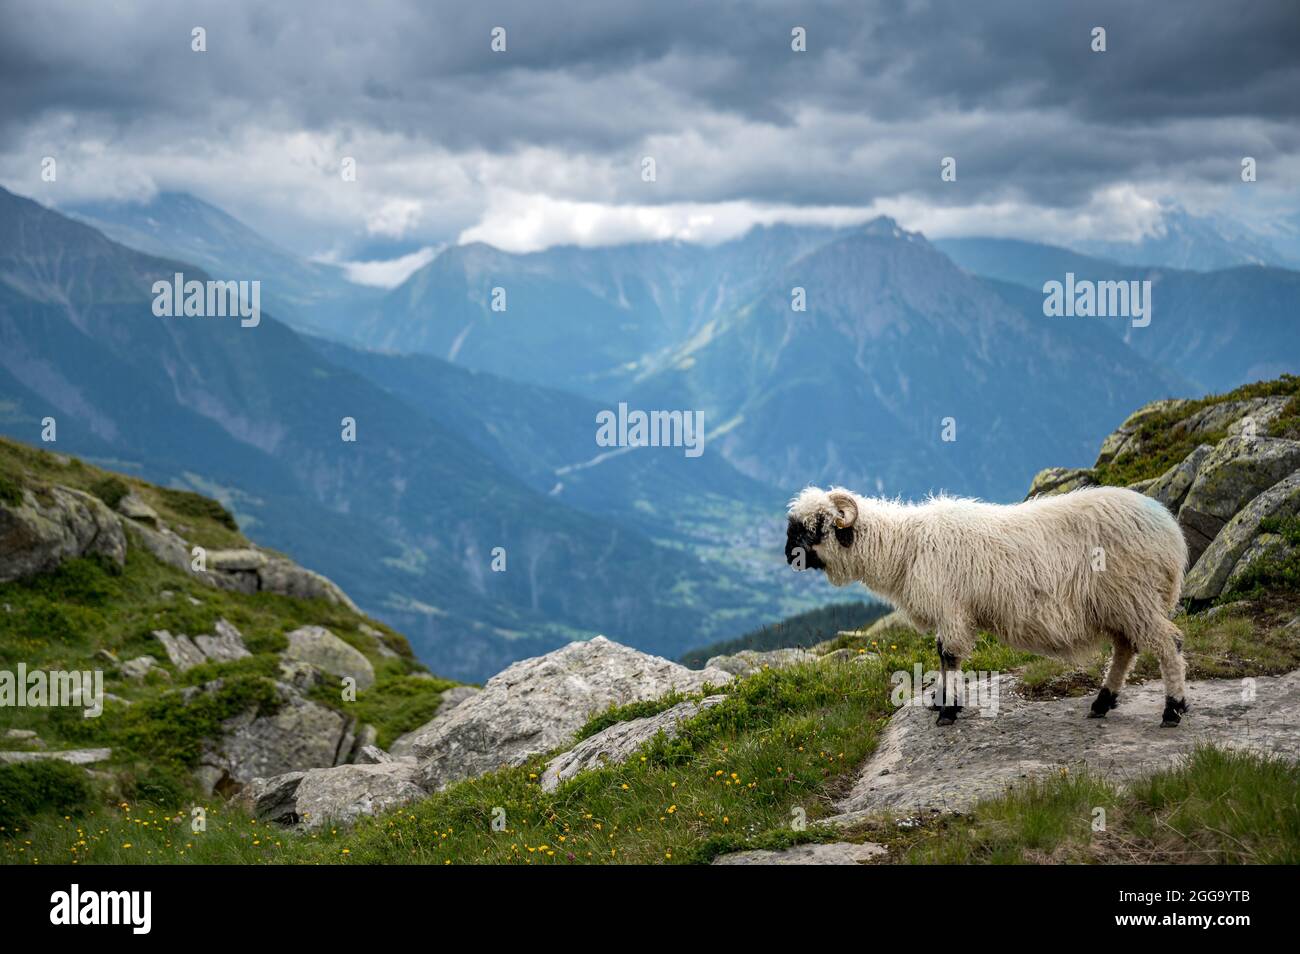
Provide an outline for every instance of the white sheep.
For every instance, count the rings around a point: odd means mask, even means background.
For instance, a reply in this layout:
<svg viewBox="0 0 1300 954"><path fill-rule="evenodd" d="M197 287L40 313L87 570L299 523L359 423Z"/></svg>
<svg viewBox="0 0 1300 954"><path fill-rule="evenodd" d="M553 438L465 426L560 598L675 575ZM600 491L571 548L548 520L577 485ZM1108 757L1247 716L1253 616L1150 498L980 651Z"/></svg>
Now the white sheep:
<svg viewBox="0 0 1300 954"><path fill-rule="evenodd" d="M1188 551L1178 524L1161 503L1122 488L1090 488L1007 506L943 496L916 505L858 496L838 487L828 491L810 487L791 500L785 558L797 568L820 569L836 587L856 581L895 604L920 632L936 631L944 690L938 725L953 724L957 709L948 672L958 673L961 660L973 651L979 630L991 631L1011 647L1077 662L1109 640L1115 648L1102 690L1091 706L1091 717L1103 717L1112 709L1139 650L1152 652L1159 661L1166 692L1162 724L1175 727L1186 710L1181 634L1169 619L1179 599Z"/></svg>

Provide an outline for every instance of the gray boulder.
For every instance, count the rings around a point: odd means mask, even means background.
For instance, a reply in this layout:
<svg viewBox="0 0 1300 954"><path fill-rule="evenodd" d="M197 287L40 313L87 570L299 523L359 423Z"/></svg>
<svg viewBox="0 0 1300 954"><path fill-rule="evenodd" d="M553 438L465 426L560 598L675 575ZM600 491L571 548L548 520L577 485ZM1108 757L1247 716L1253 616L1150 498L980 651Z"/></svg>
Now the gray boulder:
<svg viewBox="0 0 1300 954"><path fill-rule="evenodd" d="M1283 518L1291 516L1300 511L1300 471L1280 481L1253 499L1222 528L1196 562L1186 578L1182 598L1196 602L1212 600L1219 596L1237 564L1259 534L1259 525L1264 519L1272 517Z"/></svg>
<svg viewBox="0 0 1300 954"><path fill-rule="evenodd" d="M127 660L121 664L121 672L126 678L138 681L143 681L151 671L158 671L168 676L167 671L157 666L156 660L151 656L144 655Z"/></svg>
<svg viewBox="0 0 1300 954"><path fill-rule="evenodd" d="M169 660L179 671L183 672L202 664L207 661L202 651L184 634L174 635L165 630L155 630L151 634L162 643Z"/></svg>
<svg viewBox="0 0 1300 954"><path fill-rule="evenodd" d="M589 641L572 643L543 656L517 662L488 681L482 692L457 706L434 724L429 734L414 747L421 764L421 783L430 790L507 765L518 765L537 755L567 744L589 717L612 706L654 699L674 691L688 694L700 691L705 684L722 685L732 677L719 670L694 671L673 662L597 637Z"/></svg>
<svg viewBox="0 0 1300 954"><path fill-rule="evenodd" d="M61 761L76 765L85 765L109 760L113 754L111 748L84 749L51 751L0 751L0 764L14 764L23 762L46 761Z"/></svg>
<svg viewBox="0 0 1300 954"><path fill-rule="evenodd" d="M1144 488L1141 492L1165 505L1173 514L1178 512L1200 470L1201 466L1214 449L1211 445L1201 444L1181 461L1172 467Z"/></svg>
<svg viewBox="0 0 1300 954"><path fill-rule="evenodd" d="M337 605L341 605L356 613L361 613L356 605L337 584L322 575L306 569L287 559L271 555L258 571L258 585L261 590L302 599L319 599Z"/></svg>
<svg viewBox="0 0 1300 954"><path fill-rule="evenodd" d="M156 511L133 492L125 495L118 501L116 509L120 514L132 520L157 527L159 520L159 516Z"/></svg>
<svg viewBox="0 0 1300 954"><path fill-rule="evenodd" d="M194 643L209 661L228 662L251 656L244 643L242 636L235 627L223 619L219 619L215 625L215 635L199 635L194 638Z"/></svg>
<svg viewBox="0 0 1300 954"><path fill-rule="evenodd" d="M1232 591L1251 568L1260 560L1288 560L1296 549L1280 535L1272 533L1261 533L1250 543L1236 563L1224 587L1224 591Z"/></svg>
<svg viewBox="0 0 1300 954"><path fill-rule="evenodd" d="M1265 426L1279 416L1289 398L1270 397L1221 402L1203 408L1176 423L1171 429L1173 433L1191 436L1212 435L1225 432L1230 436L1245 434L1249 436L1262 436Z"/></svg>
<svg viewBox="0 0 1300 954"><path fill-rule="evenodd" d="M397 756L405 756L414 755L416 745L424 739L431 736L435 727L440 720L460 704L480 693L481 689L471 686L456 686L444 691L434 716L428 723L399 737L390 747L390 752Z"/></svg>
<svg viewBox="0 0 1300 954"><path fill-rule="evenodd" d="M661 733L669 740L677 736L681 724L723 701L726 695L713 695L698 701L690 700L675 705L656 715L614 724L580 742L577 746L551 760L541 776L540 784L543 791L552 792L563 782L572 778L580 772L601 766L621 764L633 755L641 746Z"/></svg>
<svg viewBox="0 0 1300 954"><path fill-rule="evenodd" d="M38 492L23 490L21 505L0 502L0 583L52 570L69 559L94 555L101 556L120 566L126 561L126 539L117 517L102 501L86 493L59 486L53 486Z"/></svg>
<svg viewBox="0 0 1300 954"><path fill-rule="evenodd" d="M209 793L217 791L227 794L236 792L255 778L269 778L290 772L337 765L351 750L353 720L339 712L302 697L292 686L276 682L278 707L274 713L261 715L255 707L222 722L222 737L206 742L196 775ZM221 687L218 679L196 691L209 692Z"/></svg>
<svg viewBox="0 0 1300 954"><path fill-rule="evenodd" d="M375 677L373 666L363 654L324 627L309 624L287 633L289 645L283 655L288 659L309 663L335 676L353 678L359 691L374 685Z"/></svg>
<svg viewBox="0 0 1300 954"><path fill-rule="evenodd" d="M257 818L287 825L299 824L308 829L328 824L349 824L361 816L374 814L417 800L427 794L414 782L418 771L412 760L396 760L373 764L357 764L289 773L268 779L256 779L249 788Z"/></svg>
<svg viewBox="0 0 1300 954"><path fill-rule="evenodd" d="M1194 564L1229 520L1258 495L1300 468L1300 441L1269 438L1252 439L1240 436L1223 439L1203 461L1178 513L1178 522L1183 527L1190 551L1190 560Z"/></svg>

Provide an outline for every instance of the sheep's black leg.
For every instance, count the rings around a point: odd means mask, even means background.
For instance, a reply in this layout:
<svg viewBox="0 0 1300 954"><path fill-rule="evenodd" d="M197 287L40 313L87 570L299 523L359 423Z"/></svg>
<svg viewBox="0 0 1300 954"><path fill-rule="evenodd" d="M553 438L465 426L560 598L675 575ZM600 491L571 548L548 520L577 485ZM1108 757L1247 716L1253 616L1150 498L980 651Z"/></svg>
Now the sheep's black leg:
<svg viewBox="0 0 1300 954"><path fill-rule="evenodd" d="M940 711L935 725L943 726L955 724L957 712L965 707L956 704L957 696L956 685L950 681L960 678L960 661L957 656L944 650L942 640L938 639L937 646L941 663L941 693L943 704L934 706Z"/></svg>
<svg viewBox="0 0 1300 954"><path fill-rule="evenodd" d="M1089 718L1104 718L1109 711L1117 706L1118 700L1118 693L1112 692L1110 688L1103 686L1093 703L1089 714Z"/></svg>
<svg viewBox="0 0 1300 954"><path fill-rule="evenodd" d="M1175 699L1171 696L1167 696L1161 722L1162 727L1175 727L1180 724L1181 716L1189 710L1185 699Z"/></svg>

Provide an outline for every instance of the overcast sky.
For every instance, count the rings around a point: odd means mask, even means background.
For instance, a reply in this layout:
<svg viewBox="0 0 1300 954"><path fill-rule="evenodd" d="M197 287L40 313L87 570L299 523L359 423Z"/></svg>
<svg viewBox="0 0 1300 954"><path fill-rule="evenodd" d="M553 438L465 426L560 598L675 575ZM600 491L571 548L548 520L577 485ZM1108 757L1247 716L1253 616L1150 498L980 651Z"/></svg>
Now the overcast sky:
<svg viewBox="0 0 1300 954"><path fill-rule="evenodd" d="M1245 218L1295 214L1300 202L1300 5L1296 0L1137 2L1130 0L849 0L843 3L571 2L556 0L445 3L363 0L353 3L0 0L0 184L51 204L172 189L192 191L301 254L349 258L377 249L408 255L442 243L479 239L511 249L669 237L713 241L768 220L850 222L884 212L929 235L998 234L1060 242L1068 237L1127 239L1155 229L1169 203ZM1248 155L1259 161L1258 183L1242 186L1239 162ZM58 182L40 182L41 157L57 157ZM940 161L957 159L957 182L940 181ZM205 28L207 52L191 51L192 28ZM1091 30L1105 27L1107 52L1093 53ZM506 52L490 49L492 28L506 28ZM790 49L794 27L806 28L807 52ZM357 181L343 182L339 163L356 158ZM642 181L645 156L655 159L657 181Z"/></svg>

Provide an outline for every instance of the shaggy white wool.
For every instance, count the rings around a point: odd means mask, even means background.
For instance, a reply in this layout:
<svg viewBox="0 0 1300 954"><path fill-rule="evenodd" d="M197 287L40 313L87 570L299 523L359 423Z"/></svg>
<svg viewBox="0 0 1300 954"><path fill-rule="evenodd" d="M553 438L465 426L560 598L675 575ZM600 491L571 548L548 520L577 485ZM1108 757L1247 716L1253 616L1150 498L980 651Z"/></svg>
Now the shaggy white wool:
<svg viewBox="0 0 1300 954"><path fill-rule="evenodd" d="M1179 631L1169 620L1180 594L1187 557L1186 543L1174 518L1159 502L1123 488L1091 488L1006 506L944 495L916 504L861 497L838 487L827 491L810 486L791 501L790 516L815 532L819 524L827 530L814 548L831 583L840 586L856 581L895 604L922 632L935 630L945 650L960 658L969 655L981 629L994 633L1012 647L1077 662L1109 639L1117 649L1105 684L1117 693L1137 650L1152 651L1159 659L1169 696L1182 700L1184 662L1178 650ZM853 529L853 541L845 547L832 530L847 523Z"/></svg>

